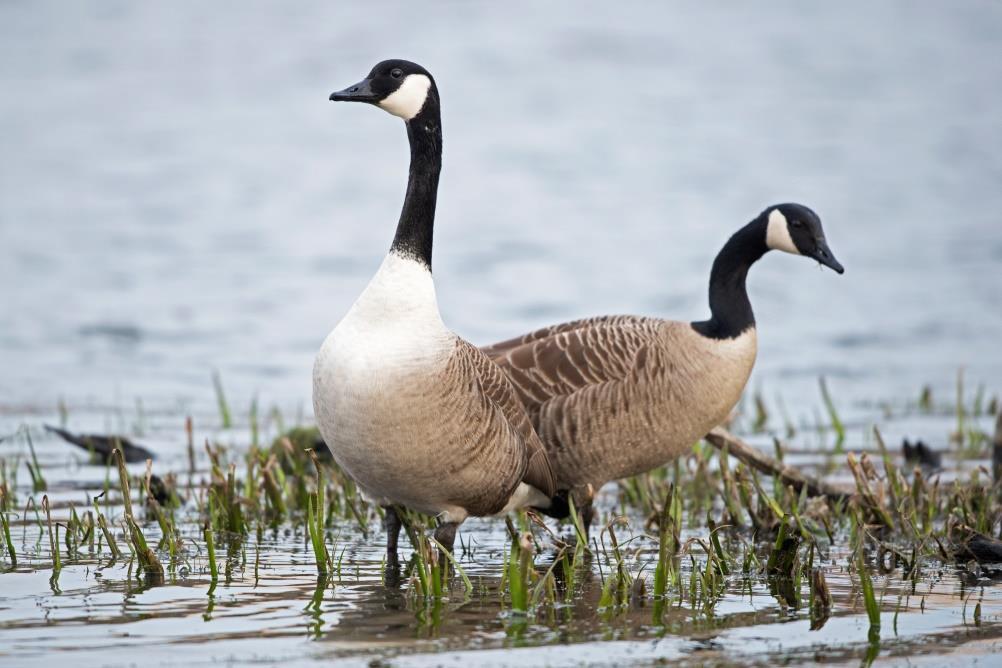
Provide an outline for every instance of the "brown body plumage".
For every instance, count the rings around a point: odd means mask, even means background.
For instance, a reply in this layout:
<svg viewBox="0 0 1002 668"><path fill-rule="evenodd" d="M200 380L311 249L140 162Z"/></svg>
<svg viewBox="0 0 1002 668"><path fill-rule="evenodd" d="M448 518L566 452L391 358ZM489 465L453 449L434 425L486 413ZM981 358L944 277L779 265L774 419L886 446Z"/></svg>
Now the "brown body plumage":
<svg viewBox="0 0 1002 668"><path fill-rule="evenodd" d="M754 366L757 344L755 321L745 287L748 269L770 249L812 257L841 273L842 269L829 250L817 214L802 205L784 204L764 210L759 216L736 232L720 250L711 269L709 291L711 318L703 322L683 322L633 316L607 316L564 323L483 348L511 379L549 455L559 491L571 493L576 504L589 512L591 494L605 482L645 472L675 459L725 418L738 401ZM542 508L558 516L566 512L567 496L559 496Z"/></svg>
<svg viewBox="0 0 1002 668"><path fill-rule="evenodd" d="M757 338L753 327L733 339L710 339L697 333L690 323L631 316L608 316L571 322L543 329L483 349L509 376L548 451L558 488L574 490L591 486L595 490L607 481L638 474L674 459L725 417L739 399L754 364Z"/></svg>

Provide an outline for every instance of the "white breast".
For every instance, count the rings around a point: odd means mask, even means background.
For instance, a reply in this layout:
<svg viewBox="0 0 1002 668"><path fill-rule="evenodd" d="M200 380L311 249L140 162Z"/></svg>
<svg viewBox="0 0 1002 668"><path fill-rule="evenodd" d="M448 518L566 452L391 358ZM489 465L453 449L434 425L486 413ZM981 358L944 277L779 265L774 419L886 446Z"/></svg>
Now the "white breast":
<svg viewBox="0 0 1002 668"><path fill-rule="evenodd" d="M453 336L446 328L439 314L433 280L428 268L416 260L390 252L375 275L327 341L340 343L335 352L339 356L352 358L361 357L376 362L382 360L382 366L392 366L399 363L398 357L414 357L422 358L439 354ZM327 347L325 342L321 357Z"/></svg>
<svg viewBox="0 0 1002 668"><path fill-rule="evenodd" d="M388 491L377 488L392 472L385 469L385 459L400 460L388 455L399 446L393 439L407 431L407 421L420 418L407 413L421 402L407 401L428 377L432 377L442 368L455 346L455 336L445 326L438 311L432 277L428 268L416 261L391 252L369 284L346 315L324 342L314 364L314 409L318 427L338 463L374 496L383 496Z"/></svg>
<svg viewBox="0 0 1002 668"><path fill-rule="evenodd" d="M440 317L431 272L418 261L390 252L374 277L346 315L326 339L317 357L314 369L315 401L318 388L322 395L335 391L364 395L386 385L395 377L408 375L443 358L454 348L454 336L445 326ZM321 419L324 406L316 417Z"/></svg>

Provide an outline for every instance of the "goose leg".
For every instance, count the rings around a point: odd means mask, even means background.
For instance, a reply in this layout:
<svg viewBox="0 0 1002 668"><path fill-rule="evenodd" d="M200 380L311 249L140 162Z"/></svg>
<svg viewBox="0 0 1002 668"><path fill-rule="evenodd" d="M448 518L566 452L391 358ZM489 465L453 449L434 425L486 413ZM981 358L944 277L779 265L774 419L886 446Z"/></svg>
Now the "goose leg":
<svg viewBox="0 0 1002 668"><path fill-rule="evenodd" d="M396 557L398 546L398 540L401 528L401 521L397 512L393 506L384 506L384 526L387 533L387 554Z"/></svg>
<svg viewBox="0 0 1002 668"><path fill-rule="evenodd" d="M436 529L434 535L435 540L439 543L450 553L452 553L459 522L443 522Z"/></svg>
<svg viewBox="0 0 1002 668"><path fill-rule="evenodd" d="M384 583L386 588L391 589L397 589L401 586L402 572L400 563L396 553L388 553L386 563L384 569Z"/></svg>

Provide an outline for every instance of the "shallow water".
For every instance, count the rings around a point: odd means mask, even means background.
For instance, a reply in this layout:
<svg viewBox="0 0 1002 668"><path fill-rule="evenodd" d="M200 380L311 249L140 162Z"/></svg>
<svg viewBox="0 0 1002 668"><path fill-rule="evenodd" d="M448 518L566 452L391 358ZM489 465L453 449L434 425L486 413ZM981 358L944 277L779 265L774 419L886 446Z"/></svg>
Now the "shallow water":
<svg viewBox="0 0 1002 668"><path fill-rule="evenodd" d="M796 199L819 210L846 275L837 276L800 260L769 256L753 272L749 285L759 322L760 353L751 389L761 389L778 432L783 411L800 427L792 462L821 466L831 436L810 431L822 414L816 377L826 375L855 447L867 446L868 425L880 421L890 444L917 435L944 449L954 418L902 415L899 407L929 382L938 402L953 395L956 370L964 366L967 403L982 383L995 395L1002 372L1002 188L1002 88L1002 5L991 3L852 2L839 4L571 3L472 5L297 3L295 7L249 3L4 3L0 14L0 438L26 423L32 428L58 518L103 488L106 474L37 429L60 421L60 401L73 430L127 433L155 449L157 473L186 470L182 418L193 416L197 437L247 445L247 409L255 399L265 432L277 432L274 405L288 425L310 420L310 371L314 352L381 262L402 202L407 153L400 122L368 108L327 103L328 92L360 79L378 59L402 55L433 70L444 98L445 161L436 231L435 272L443 318L463 336L483 344L559 320L619 311L695 320L705 316L705 280L714 253L731 232L771 203ZM506 534L498 522L469 522L463 531L478 547L463 563L479 587L470 601L455 593L433 624L407 595L409 585L384 586L382 533L338 526L347 568L312 608L318 581L306 541L289 527L243 546L248 562L209 595L204 554L189 555L188 574L151 589L129 576L128 566L90 553L66 563L53 590L48 550L30 514L14 526L23 561L15 573L0 573L0 664L49 666L54 658L86 664L263 662L323 663L391 657L395 664L701 662L858 662L868 651L865 613L840 564L827 570L837 610L821 631L810 632L805 610L785 610L762 580L734 578L709 620L683 606L655 625L649 603L608 618L595 611L602 574L597 563L571 607L521 628L512 624L497 593ZM892 624L903 582L887 577L879 660L962 664L996 654L1002 589L950 567L924 581ZM217 369L241 428L221 431L210 376ZM28 495L23 439L0 440L0 458L19 461L19 502Z"/></svg>
<svg viewBox="0 0 1002 668"><path fill-rule="evenodd" d="M412 595L415 585L405 571L384 568L385 536L372 517L368 533L355 521L335 520L328 537L340 569L330 582L319 581L302 523L284 524L232 544L217 535L218 585L211 586L195 501L209 475L205 453L197 453L197 470L189 479L186 448L175 438L182 425L165 420L141 439L160 453L153 472L177 472L181 491L194 484L195 492L180 513L184 547L174 573L156 586L136 574L129 557L113 562L106 548L82 546L74 556L61 544L63 568L54 579L48 539L31 510L19 511L10 519L20 564L0 575L0 665L48 666L54 659L81 664L130 665L140 657L150 665L292 662L296 665L321 665L337 659L359 666L377 660L397 665L615 665L676 660L689 665L805 663L820 657L836 665L854 665L873 657L884 663L928 661L930 665L967 665L973 655L989 665L1002 647L1002 585L992 569L927 561L915 584L898 568L874 579L882 609L880 643L871 644L857 577L847 571L848 541L823 547L819 559L834 599L832 615L819 629L811 630L806 581L799 589L800 605L789 606L790 595L763 574L732 572L718 601L709 609L694 605L686 592L673 591L667 610L658 618L649 593L614 611L599 605L603 582L614 566L598 547L567 597L523 621L511 613L501 583L508 538L500 521L471 520L462 526L460 563L474 585L468 596L456 578L448 599L427 607ZM66 522L71 502L80 511L106 486L107 468L86 463L86 455L43 433L35 433L35 445L57 522ZM658 544L645 534L643 517L627 507L628 525L616 528L631 573L651 585ZM947 434L955 419L943 410L924 415L897 408L890 417L869 413L892 444L904 433ZM785 460L807 471L823 471L842 460L813 439L832 439L832 434L801 429ZM26 448L19 438L6 443L9 466L17 452L18 509L31 494ZM982 459L961 457L946 451L942 483L988 464ZM231 445L237 455L251 436L245 428L196 434ZM621 510L613 484L601 495L602 524ZM540 573L549 568L556 550L541 533L542 550L535 560ZM748 536L726 535L724 548L739 561ZM863 426L849 425L850 450L868 449ZM122 508L113 491L101 506L114 526ZM851 487L851 476L838 467L826 479ZM708 528L697 522L682 536L706 538ZM970 418L969 427L988 431L992 417ZM148 521L143 527L150 541L159 535L156 522ZM403 537L401 559L405 569L411 547ZM749 436L757 444L768 449L768 435ZM696 566L705 568L705 556L695 547ZM684 584L693 565L682 559ZM127 550L118 527L119 545Z"/></svg>
<svg viewBox="0 0 1002 668"><path fill-rule="evenodd" d="M824 372L837 395L869 398L910 395L927 381L948 391L957 367L964 365L973 384L1002 376L1002 224L1001 78L1002 6L994 2L916 3L900 0L883 3L730 5L557 2L462 6L389 3L376 10L344 3L252 4L122 3L5 3L0 9L0 371L0 414L52 408L61 396L78 414L99 407L212 409L210 369L219 368L235 405L246 407L252 398L308 413L313 353L379 265L392 235L406 180L406 137L398 121L369 107L329 104L328 92L360 79L379 58L403 55L428 65L442 89L446 152L436 236L435 268L443 317L460 334L482 344L560 320L618 311L697 320L705 316L705 283L712 256L731 232L772 202L797 199L819 210L847 274L840 277L799 260L768 256L749 279L762 345L754 384L798 404Z"/></svg>

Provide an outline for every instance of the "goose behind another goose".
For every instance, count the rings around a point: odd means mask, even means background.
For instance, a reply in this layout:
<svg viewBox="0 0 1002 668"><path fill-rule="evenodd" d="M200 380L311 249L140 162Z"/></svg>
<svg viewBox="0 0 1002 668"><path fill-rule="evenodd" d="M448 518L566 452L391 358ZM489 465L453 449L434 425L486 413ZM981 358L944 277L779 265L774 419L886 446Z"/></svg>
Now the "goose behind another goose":
<svg viewBox="0 0 1002 668"><path fill-rule="evenodd" d="M546 455L507 377L482 352L446 328L439 314L431 271L432 238L442 146L439 92L431 75L423 67L401 59L378 63L363 82L329 96L332 101L353 101L373 104L405 120L411 154L407 192L391 249L368 286L323 344L313 368L313 401L318 427L336 462L357 482L361 489L387 509L388 551L394 553L400 524L393 507L394 503L440 517L436 539L451 550L457 526L468 516L491 516L546 499L554 493L554 482Z"/></svg>
<svg viewBox="0 0 1002 668"><path fill-rule="evenodd" d="M575 503L587 523L591 521L591 495L606 482L642 473L673 460L727 417L740 398L755 361L757 346L755 320L745 285L748 269L770 249L812 258L842 274L843 269L827 246L820 219L810 208L796 204L780 204L765 211L733 235L717 255L711 271L709 291L710 320L687 322L635 316L607 316L574 321L550 327L482 348L509 376L549 455L559 493L539 509L558 518L567 514L569 502Z"/></svg>

